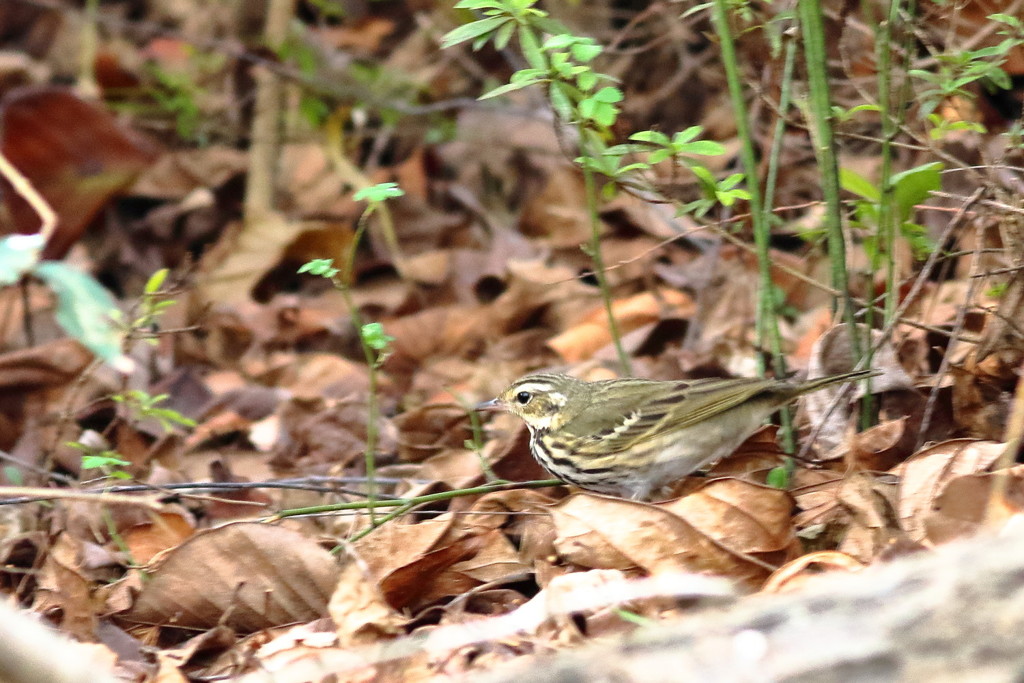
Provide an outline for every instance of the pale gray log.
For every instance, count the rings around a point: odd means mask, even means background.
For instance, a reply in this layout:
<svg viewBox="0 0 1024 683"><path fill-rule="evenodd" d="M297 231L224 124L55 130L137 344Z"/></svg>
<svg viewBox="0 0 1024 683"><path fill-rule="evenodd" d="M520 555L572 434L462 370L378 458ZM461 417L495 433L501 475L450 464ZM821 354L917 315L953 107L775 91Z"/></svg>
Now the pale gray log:
<svg viewBox="0 0 1024 683"><path fill-rule="evenodd" d="M473 681L550 683L695 681L700 682L743 682L778 681L787 683L905 681L998 683L1024 681L1024 532L997 538L976 539L917 554L853 575L826 577L797 593L743 598L724 608L703 609L673 624L646 629L620 641L597 643L580 649L511 664Z"/></svg>

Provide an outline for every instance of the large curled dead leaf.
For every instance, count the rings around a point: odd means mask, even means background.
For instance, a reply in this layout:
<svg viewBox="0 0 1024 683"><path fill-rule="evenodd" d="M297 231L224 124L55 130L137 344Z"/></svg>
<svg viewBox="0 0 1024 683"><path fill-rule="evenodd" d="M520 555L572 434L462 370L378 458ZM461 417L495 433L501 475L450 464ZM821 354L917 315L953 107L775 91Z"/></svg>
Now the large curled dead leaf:
<svg viewBox="0 0 1024 683"><path fill-rule="evenodd" d="M793 500L785 492L727 478L712 483L693 494L663 504L649 505L585 494L571 496L551 509L557 533L555 548L568 562L585 567L629 570L638 567L652 574L668 570L714 573L729 577L752 587L758 586L767 576L772 566L790 559L798 548L789 520Z"/></svg>
<svg viewBox="0 0 1024 683"><path fill-rule="evenodd" d="M69 89L55 87L14 89L4 95L0 117L0 148L9 161L24 174L32 185L46 200L57 216L58 224L43 253L45 259L61 258L80 237L96 214L117 194L126 188L156 157L153 144L125 127L103 107L80 98ZM29 233L38 229L39 217L21 196L3 180L0 195L7 209L0 217L0 233L18 232Z"/></svg>
<svg viewBox="0 0 1024 683"><path fill-rule="evenodd" d="M949 481L941 493L935 497L932 509L923 520L928 540L937 544L971 536L981 531L987 523L994 527L1009 514L1019 514L1024 507L1024 466L1017 466L1012 468L991 473L979 473L960 476ZM990 512L995 512L996 517L989 519ZM1003 492L993 501L1001 487ZM992 505L996 506L995 510L990 510Z"/></svg>
<svg viewBox="0 0 1024 683"><path fill-rule="evenodd" d="M340 571L335 559L307 536L283 527L243 522L200 532L163 556L152 570L134 605L122 618L132 622L173 625L196 628L209 628L220 623L248 632L294 622L306 621L326 615L328 601L336 586Z"/></svg>
<svg viewBox="0 0 1024 683"><path fill-rule="evenodd" d="M451 518L412 524L392 523L357 541L356 548L361 552L369 573L378 583L381 594L392 608L414 610L440 599L461 594L489 580L520 575L526 570L519 562L514 549L500 533L483 527L467 530L454 526Z"/></svg>
<svg viewBox="0 0 1024 683"><path fill-rule="evenodd" d="M930 542L926 521L938 500L952 480L959 477L977 474L985 471L995 462L1005 449L1005 444L967 439L956 439L936 444L919 452L893 470L900 478L899 493L897 505L899 522L911 539L920 542Z"/></svg>

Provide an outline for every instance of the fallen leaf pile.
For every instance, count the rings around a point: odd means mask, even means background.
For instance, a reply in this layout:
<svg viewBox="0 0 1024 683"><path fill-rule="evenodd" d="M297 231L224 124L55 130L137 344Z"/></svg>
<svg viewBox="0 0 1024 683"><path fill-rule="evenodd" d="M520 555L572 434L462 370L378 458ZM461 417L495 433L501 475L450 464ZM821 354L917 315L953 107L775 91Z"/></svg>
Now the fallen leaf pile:
<svg viewBox="0 0 1024 683"><path fill-rule="evenodd" d="M900 325L875 332L870 390L836 387L807 396L795 413L798 452L790 459L768 425L703 477L687 477L668 500L643 504L535 482L551 478L530 456L526 428L514 415L476 415L472 408L531 370L552 369L595 380L623 375L587 244L591 234L586 185L572 158L574 142L527 89L499 108L472 99L511 73L499 52L438 49L439 37L462 21L442 2L349 3L339 19L303 2L294 44L271 53L252 31L264 18L189 0L134 10L102 2L91 91L55 85L76 77L79 11L16 0L0 10L0 47L20 59L0 62L0 149L53 207L59 222L44 255L90 271L120 299L126 325L144 315L144 284L160 268L171 272L154 299L167 307L124 341L136 367L127 377L101 364L60 330L50 289L32 280L0 291L0 595L103 654L121 680L324 680L423 680L481 671L521 657L555 651L755 593L795 591L821 573L846 573L1001 526L1024 510L1024 465L1017 464L1024 346L1024 252L1019 149L1002 148L997 131L900 151L901 168L941 159L971 166L1001 158L990 178L954 173L917 214L925 232L948 252L937 266L899 249ZM755 375L757 263L744 203L701 222L637 190L600 203L598 227L614 317L635 376L665 379ZM730 173L738 163L735 122L707 16L655 4L623 21L598 12L589 21L568 2L553 14L615 48L603 68L624 81L622 136L647 127L672 131L699 124L728 151L706 162L715 173ZM820 179L806 130L788 130L777 185L771 279L785 307L781 338L790 371L817 376L851 370L850 324L831 309L827 256L812 234L822 224ZM267 72L282 79L283 130L269 212L251 214L253 84ZM870 273L863 233L850 234L851 295L862 302L884 292L884 277ZM39 217L5 179L0 232L37 231ZM694 178L659 166L650 170L650 187L680 204L701 197ZM357 244L362 211L354 190L393 181L405 192L374 214ZM391 340L378 368L367 364L351 302L360 321L380 323ZM840 140L841 166L877 178L881 161L851 137ZM851 68L873 74L873 46L858 45L851 29L836 46ZM296 271L309 260L330 258L339 267L355 255L338 284ZM775 64L756 30L740 42L749 64ZM752 113L768 151L775 112ZM854 85L843 80L834 96L847 107L858 101ZM117 457L99 469L83 466L83 452ZM878 409L875 424L857 429L864 401ZM758 92L775 102L778 84L765 80ZM785 487L769 485L773 473L787 472Z"/></svg>

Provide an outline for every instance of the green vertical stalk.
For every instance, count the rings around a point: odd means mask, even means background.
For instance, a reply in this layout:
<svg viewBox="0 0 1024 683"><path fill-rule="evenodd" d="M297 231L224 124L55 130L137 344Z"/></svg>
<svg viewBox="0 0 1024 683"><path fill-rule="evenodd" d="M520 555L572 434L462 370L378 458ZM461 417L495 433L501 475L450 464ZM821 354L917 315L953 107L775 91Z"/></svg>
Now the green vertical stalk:
<svg viewBox="0 0 1024 683"><path fill-rule="evenodd" d="M886 285L884 307L886 324L890 321L895 313L897 300L896 291L896 271L895 254L897 229L895 224L896 216L894 209L894 188L891 181L893 173L893 142L898 132L898 122L892 111L892 100L891 96L892 34L893 27L898 18L900 0L890 0L887 17L880 25L877 37L878 95L882 126L879 219L878 232L878 246L872 259L872 274L876 271L883 252L885 257ZM871 328L870 317L866 320ZM871 307L866 313L870 316Z"/></svg>
<svg viewBox="0 0 1024 683"><path fill-rule="evenodd" d="M632 369L629 357L622 344L621 337L614 314L610 290L606 276L600 241L600 220L598 215L596 183L593 170L583 165L582 171L584 176L586 201L591 231L590 241L587 249L594 265L594 272L601 294L609 324L609 329L623 373L628 376L632 375ZM580 139L585 141L584 132L580 126Z"/></svg>
<svg viewBox="0 0 1024 683"><path fill-rule="evenodd" d="M843 305L848 322L853 323L853 310L848 291L848 278L845 266L846 258L841 220L840 183L831 122L831 103L828 88L827 63L822 12L819 0L799 0L798 6L804 44L804 49L808 80L812 138L822 177L822 189L826 204L825 223L828 239L828 249L831 260L831 282L833 289L844 293ZM833 312L837 311L840 302L833 302Z"/></svg>
<svg viewBox="0 0 1024 683"><path fill-rule="evenodd" d="M355 256L360 241L368 226L370 211L364 211L358 222L340 279L335 280L336 286L342 295L359 338L368 369L367 428L367 437L364 457L369 520L371 529L379 525L375 515L375 504L377 493L375 459L378 436L379 408L378 388L378 362L375 350L368 343L363 331L364 322L351 293L351 285L354 281Z"/></svg>
<svg viewBox="0 0 1024 683"><path fill-rule="evenodd" d="M779 159L786 126L786 117L791 101L792 81L795 64L796 47L794 41L787 35L783 35L785 47L783 73L783 77L780 85L779 114L773 133L773 139L768 159L768 167L765 184L764 209L764 219L766 223L770 223L771 217L771 208L774 202L774 195L779 166Z"/></svg>
<svg viewBox="0 0 1024 683"><path fill-rule="evenodd" d="M899 0L890 0L886 17L880 24L876 33L876 53L878 100L882 130L881 149L880 190L876 246L871 255L870 271L872 284L869 300L873 303L875 299L874 274L884 265L886 276L884 299L884 320L887 325L894 317L897 303L895 251L896 247L896 214L894 210L894 188L891 181L893 173L893 142L898 130L898 123L892 111L892 83L891 79L892 57L892 31L899 12ZM869 426L874 411L873 398L870 392L865 393L862 415L862 426ZM864 312L865 327L870 331L874 326L874 305L869 305ZM870 366L874 346L869 343L866 350L866 363Z"/></svg>
<svg viewBox="0 0 1024 683"><path fill-rule="evenodd" d="M798 14L801 25L808 82L811 136L822 177L822 190L826 205L825 220L832 286L843 300L833 302L833 315L841 309L842 317L849 327L851 350L855 361L860 359L863 346L859 337L859 328L855 323L854 303L849 292L845 242L842 226L839 173L832 126L831 100L828 87L827 56L822 8L819 0L798 0ZM870 426L872 418L866 409L861 416L862 427ZM869 335L866 343L870 345ZM870 335L870 330L864 332Z"/></svg>
<svg viewBox="0 0 1024 683"><path fill-rule="evenodd" d="M749 203L759 271L759 286L756 321L757 336L760 347L770 349L776 374L783 375L787 371L777 319L769 249L770 227L767 216L764 212L760 186L757 179L758 168L755 150L747 118L748 114L743 89L743 85L734 43L728 19L727 0L715 0L713 7L713 23L720 42L723 64L726 74L731 101L735 114L738 137L741 143L740 156L746 179L746 188L750 196ZM783 445L788 452L792 452L794 445L791 421L788 411L783 411Z"/></svg>

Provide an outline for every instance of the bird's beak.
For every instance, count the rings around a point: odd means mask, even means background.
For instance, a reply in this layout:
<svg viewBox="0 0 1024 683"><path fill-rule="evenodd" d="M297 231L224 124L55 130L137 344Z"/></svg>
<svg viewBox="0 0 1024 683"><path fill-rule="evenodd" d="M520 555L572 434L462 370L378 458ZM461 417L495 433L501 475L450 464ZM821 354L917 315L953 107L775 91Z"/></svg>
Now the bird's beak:
<svg viewBox="0 0 1024 683"><path fill-rule="evenodd" d="M502 404L496 398L494 399L477 404L474 408L477 411L481 411L488 412L500 410L502 409Z"/></svg>

